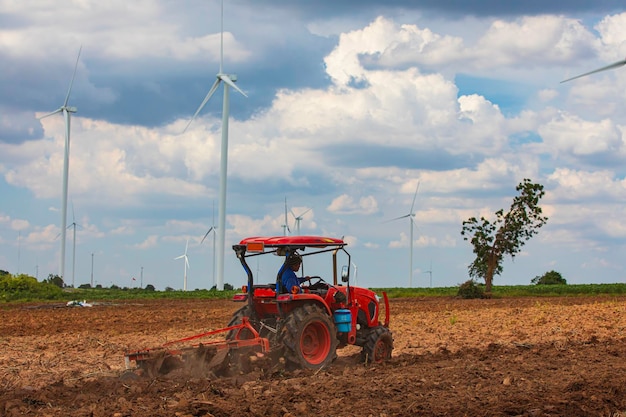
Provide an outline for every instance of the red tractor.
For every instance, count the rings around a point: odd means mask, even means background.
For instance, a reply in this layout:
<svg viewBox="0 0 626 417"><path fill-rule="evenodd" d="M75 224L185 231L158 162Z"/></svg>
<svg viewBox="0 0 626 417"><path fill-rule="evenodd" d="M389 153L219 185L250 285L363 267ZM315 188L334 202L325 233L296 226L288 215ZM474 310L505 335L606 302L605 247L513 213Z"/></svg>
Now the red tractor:
<svg viewBox="0 0 626 417"><path fill-rule="evenodd" d="M317 369L329 365L337 356L336 349L351 345L362 346L362 361L381 362L390 358L393 347L392 335L389 329L389 305L387 295L383 293L385 317L384 323L380 323L380 301L375 292L364 288L350 286L350 254L345 250L346 243L341 239L312 236L281 236L277 237L254 237L245 239L233 248L248 276L246 291L235 296L236 300L248 302L234 314L229 326L239 324L245 316L261 336L269 339L271 347L281 349L287 364L310 369ZM302 292L291 292L287 289L281 289L281 274L289 257L298 252L306 265L306 257L323 253L332 253L332 284L318 276L310 277L309 285L303 284ZM274 253L285 258L274 283L266 284L255 284L252 271L247 262L248 257ZM338 283L337 256L339 252L344 253L348 260L341 272L341 284Z"/></svg>
<svg viewBox="0 0 626 417"><path fill-rule="evenodd" d="M371 290L350 285L350 256L342 239L313 236L281 236L277 237L249 237L232 247L248 276L242 293L235 294L234 300L247 303L236 311L226 328L213 331L170 342L160 347L125 354L128 369L132 360L149 374L166 373L173 369L193 363L194 369L198 369L198 363L205 364L201 368L224 374L230 369L248 369L251 349L258 357L269 358L272 367L280 363L289 368L320 369L329 365L337 356L336 350L352 344L362 347L361 358L364 362L379 363L391 358L393 339L389 327L389 304L387 296L383 291L384 322L380 321L380 298ZM319 276L311 277L301 288L282 289L281 274L287 266L287 259L297 253L302 259L303 267L309 256L325 253L331 254L332 284ZM271 253L284 258L275 282L264 284L256 283L247 259ZM225 340L207 342L180 348L173 347L222 332L226 333ZM339 255L347 260L338 277L337 259Z"/></svg>

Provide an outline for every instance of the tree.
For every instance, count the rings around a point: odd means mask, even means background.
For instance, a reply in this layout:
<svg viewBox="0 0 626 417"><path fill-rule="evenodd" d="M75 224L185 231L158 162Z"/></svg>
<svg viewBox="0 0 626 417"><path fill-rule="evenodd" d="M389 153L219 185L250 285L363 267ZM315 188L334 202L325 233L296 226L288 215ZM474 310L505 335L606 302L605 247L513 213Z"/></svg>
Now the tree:
<svg viewBox="0 0 626 417"><path fill-rule="evenodd" d="M562 284L564 285L568 283L562 276L559 272L552 270L547 272L542 276L537 276L531 280L531 284L542 285L553 285Z"/></svg>
<svg viewBox="0 0 626 417"><path fill-rule="evenodd" d="M58 275L49 274L48 278L43 281L52 284L62 289L65 285L63 279Z"/></svg>
<svg viewBox="0 0 626 417"><path fill-rule="evenodd" d="M514 197L512 205L506 214L502 208L495 213L496 219L492 222L482 217L478 221L474 216L464 221L461 233L466 241L471 241L476 258L468 268L471 277L485 279L485 292L488 297L491 292L493 277L502 273L502 262L505 255L510 255L513 259L524 244L547 222L548 218L543 216L539 201L545 194L543 185L534 183L529 179L525 179L515 187L519 195Z"/></svg>

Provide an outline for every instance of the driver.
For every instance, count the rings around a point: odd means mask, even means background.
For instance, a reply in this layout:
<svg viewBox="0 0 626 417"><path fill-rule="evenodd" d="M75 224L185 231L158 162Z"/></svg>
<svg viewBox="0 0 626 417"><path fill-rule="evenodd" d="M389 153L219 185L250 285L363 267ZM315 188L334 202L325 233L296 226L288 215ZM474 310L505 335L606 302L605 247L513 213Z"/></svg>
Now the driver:
<svg viewBox="0 0 626 417"><path fill-rule="evenodd" d="M298 293L302 292L300 284L303 282L307 281L311 278L309 276L301 277L297 277L295 272L299 270L302 263L302 259L300 255L295 253L290 255L285 262L285 266L283 271L281 277L282 286L286 289L287 292L294 293Z"/></svg>

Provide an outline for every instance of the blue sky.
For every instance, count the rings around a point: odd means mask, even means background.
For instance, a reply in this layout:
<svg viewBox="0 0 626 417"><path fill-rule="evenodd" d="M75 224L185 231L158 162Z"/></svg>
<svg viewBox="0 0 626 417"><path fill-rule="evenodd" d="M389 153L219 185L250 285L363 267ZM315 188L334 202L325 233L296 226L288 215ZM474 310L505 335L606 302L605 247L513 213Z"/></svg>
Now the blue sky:
<svg viewBox="0 0 626 417"><path fill-rule="evenodd" d="M231 93L225 271L224 281L239 287L246 279L230 247L249 235L283 235L285 197L290 211L302 213L301 234L346 236L360 286L400 286L440 286L454 286L468 279L467 267L473 260L472 248L460 235L462 220L508 208L518 183L527 177L546 186L542 205L549 221L514 260L507 260L495 284L527 284L536 276L555 269L571 283L624 282L626 232L625 129L626 69L622 68L559 84L562 80L626 57L626 12L614 1L530 2L391 1L381 7L377 1L224 1L224 71L238 75L237 84L249 97ZM27 2L0 2L0 232L0 269L43 277L59 272L64 122L60 115L38 119L63 104L80 46L82 50L69 103L79 109L72 117L67 225L76 222L75 271L73 275L73 228L67 232L65 282L90 283L92 264L95 284L124 286L153 284L158 288L183 288L183 264L179 258L189 238L188 289L209 288L214 284L212 238L199 242L218 217L221 105L221 89L185 133L181 133L215 79L219 67L220 1L166 1L53 3L35 0ZM411 272L408 220L386 222L409 212L418 180ZM262 281L273 281L279 260L272 258L254 265ZM295 221L289 213L290 229L295 234ZM305 273L316 274L312 264Z"/></svg>

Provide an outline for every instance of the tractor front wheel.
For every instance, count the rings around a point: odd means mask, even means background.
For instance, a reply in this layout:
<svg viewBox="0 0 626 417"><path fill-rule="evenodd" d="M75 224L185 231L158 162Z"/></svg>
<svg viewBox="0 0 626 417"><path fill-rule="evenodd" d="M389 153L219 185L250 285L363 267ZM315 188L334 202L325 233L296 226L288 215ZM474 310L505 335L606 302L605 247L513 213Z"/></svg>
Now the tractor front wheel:
<svg viewBox="0 0 626 417"><path fill-rule="evenodd" d="M288 363L296 367L315 370L328 366L336 357L336 351L338 343L335 326L330 316L318 306L312 305L304 305L293 310L286 318L281 333L281 340L285 350L285 358Z"/></svg>
<svg viewBox="0 0 626 417"><path fill-rule="evenodd" d="M371 330L367 337L361 353L361 360L366 363L381 363L390 359L393 348L393 338L389 329L383 326L377 326Z"/></svg>

